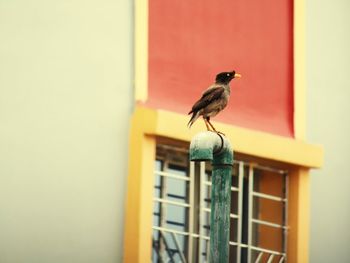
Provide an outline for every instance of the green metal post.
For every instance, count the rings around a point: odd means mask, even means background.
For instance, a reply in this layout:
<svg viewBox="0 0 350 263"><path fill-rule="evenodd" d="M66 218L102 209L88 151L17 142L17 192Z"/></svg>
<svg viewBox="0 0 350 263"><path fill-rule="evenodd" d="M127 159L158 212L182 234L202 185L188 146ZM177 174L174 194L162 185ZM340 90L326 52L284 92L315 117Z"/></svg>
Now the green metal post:
<svg viewBox="0 0 350 263"><path fill-rule="evenodd" d="M211 132L203 132L198 134L192 139L190 147L190 161L212 161L213 168L212 175L211 208L210 237L210 250L209 263L229 263L229 245L230 225L231 179L233 160L233 151L228 140L224 136Z"/></svg>

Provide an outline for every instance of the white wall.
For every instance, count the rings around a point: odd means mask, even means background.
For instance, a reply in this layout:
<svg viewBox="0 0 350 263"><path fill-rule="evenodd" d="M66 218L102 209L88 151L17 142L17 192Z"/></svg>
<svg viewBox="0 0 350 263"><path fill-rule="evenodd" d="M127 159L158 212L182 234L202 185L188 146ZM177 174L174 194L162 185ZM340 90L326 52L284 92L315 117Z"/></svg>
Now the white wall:
<svg viewBox="0 0 350 263"><path fill-rule="evenodd" d="M122 262L123 208L127 169L127 147L128 125L132 104L132 0L104 0L96 1L76 0L46 1L0 0L0 263L89 263Z"/></svg>
<svg viewBox="0 0 350 263"><path fill-rule="evenodd" d="M325 164L322 170L312 172L311 187L311 228L310 263L327 263L331 262L342 263L349 262L350 254L350 138L350 1L346 0L307 0L307 65L308 87L307 99L308 105L308 141L323 143L325 150Z"/></svg>

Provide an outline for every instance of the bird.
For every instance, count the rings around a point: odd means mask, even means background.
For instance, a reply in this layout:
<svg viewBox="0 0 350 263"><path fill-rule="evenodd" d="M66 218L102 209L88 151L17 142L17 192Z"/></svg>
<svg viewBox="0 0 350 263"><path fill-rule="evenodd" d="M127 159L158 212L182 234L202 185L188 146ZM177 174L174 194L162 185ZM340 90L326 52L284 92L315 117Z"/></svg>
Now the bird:
<svg viewBox="0 0 350 263"><path fill-rule="evenodd" d="M216 116L220 112L226 107L230 97L230 88L229 84L232 79L237 78L241 78L241 74L237 73L233 70L228 72L222 72L216 75L215 82L206 89L203 93L201 98L193 104L191 111L187 115L193 114L192 115L188 123L189 129L197 119L202 116L208 131L212 131L218 133L222 133L217 131L210 121L210 118Z"/></svg>

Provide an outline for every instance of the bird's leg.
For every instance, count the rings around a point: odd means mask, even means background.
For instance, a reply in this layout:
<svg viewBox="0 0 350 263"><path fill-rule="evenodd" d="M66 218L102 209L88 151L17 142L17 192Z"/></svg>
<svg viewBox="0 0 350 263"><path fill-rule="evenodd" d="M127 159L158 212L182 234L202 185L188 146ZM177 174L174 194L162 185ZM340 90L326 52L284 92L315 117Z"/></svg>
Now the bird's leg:
<svg viewBox="0 0 350 263"><path fill-rule="evenodd" d="M208 131L212 131L211 130L208 124L207 119L208 118L203 118L204 121Z"/></svg>
<svg viewBox="0 0 350 263"><path fill-rule="evenodd" d="M210 119L208 116L206 119L208 123L213 130L215 132L219 134L221 134L225 136L225 134L221 132L216 130L214 126L211 124Z"/></svg>
<svg viewBox="0 0 350 263"><path fill-rule="evenodd" d="M213 130L213 131L217 132L217 131L213 125L211 124L210 119L208 116L206 120L207 120L207 122Z"/></svg>

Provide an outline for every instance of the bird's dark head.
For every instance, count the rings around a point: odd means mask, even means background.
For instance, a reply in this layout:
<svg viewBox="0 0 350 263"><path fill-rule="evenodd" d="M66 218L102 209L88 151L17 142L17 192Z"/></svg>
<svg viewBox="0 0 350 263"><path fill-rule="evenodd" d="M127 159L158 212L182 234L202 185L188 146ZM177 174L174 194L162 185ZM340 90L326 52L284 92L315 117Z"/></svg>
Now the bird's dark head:
<svg viewBox="0 0 350 263"><path fill-rule="evenodd" d="M227 84L234 78L239 78L242 76L234 71L230 71L232 72L222 72L216 75L216 79L215 82L218 83Z"/></svg>

